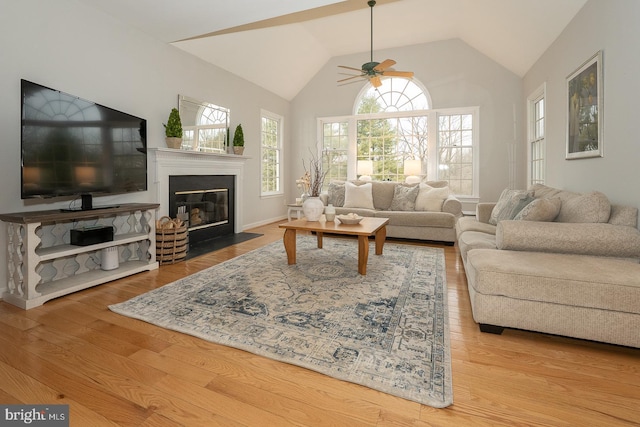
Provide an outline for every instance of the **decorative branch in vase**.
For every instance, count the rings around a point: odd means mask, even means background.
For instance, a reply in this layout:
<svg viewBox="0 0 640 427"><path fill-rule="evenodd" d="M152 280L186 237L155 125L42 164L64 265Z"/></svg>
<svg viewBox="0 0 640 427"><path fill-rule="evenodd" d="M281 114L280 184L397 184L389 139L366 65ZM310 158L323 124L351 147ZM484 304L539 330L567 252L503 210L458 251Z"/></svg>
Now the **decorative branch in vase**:
<svg viewBox="0 0 640 427"><path fill-rule="evenodd" d="M303 166L305 173L296 183L301 186L309 193L309 197L303 201L303 212L308 221L318 221L322 216L324 209L324 204L319 198L327 172L323 170L322 161L312 154L307 166L303 158Z"/></svg>
<svg viewBox="0 0 640 427"><path fill-rule="evenodd" d="M308 163L308 168L303 158L303 167L305 171L303 178L308 177L308 189L311 197L319 197L323 187L323 185L327 172L323 170L321 158L319 160L316 156L312 155Z"/></svg>

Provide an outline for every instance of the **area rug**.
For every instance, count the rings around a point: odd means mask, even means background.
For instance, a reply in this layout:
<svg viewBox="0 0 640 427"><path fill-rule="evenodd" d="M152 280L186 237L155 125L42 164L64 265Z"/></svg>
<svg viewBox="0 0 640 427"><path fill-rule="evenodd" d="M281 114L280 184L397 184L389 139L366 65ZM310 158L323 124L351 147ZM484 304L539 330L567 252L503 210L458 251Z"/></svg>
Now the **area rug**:
<svg viewBox="0 0 640 427"><path fill-rule="evenodd" d="M383 256L370 253L365 277L357 272L357 239L324 237L323 249L318 249L316 238L311 236L297 236L297 265L288 265L283 243L276 242L108 308L114 312L217 343L313 370L334 377L437 408L446 407L453 402L444 252L441 248L385 243Z"/></svg>

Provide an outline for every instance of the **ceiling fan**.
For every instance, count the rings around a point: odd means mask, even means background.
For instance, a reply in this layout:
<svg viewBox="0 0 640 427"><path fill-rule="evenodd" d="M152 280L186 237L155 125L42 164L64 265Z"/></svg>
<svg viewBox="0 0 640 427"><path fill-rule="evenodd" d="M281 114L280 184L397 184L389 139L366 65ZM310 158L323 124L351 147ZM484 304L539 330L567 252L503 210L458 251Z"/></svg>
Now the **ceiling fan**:
<svg viewBox="0 0 640 427"><path fill-rule="evenodd" d="M349 76L351 76L337 81L339 83L346 84L354 82L353 79L368 79L375 88L381 86L381 76L390 77L402 77L409 78L413 77L414 73L407 71L396 71L390 68L397 63L393 60L387 59L380 63L373 61L373 8L376 4L376 0L370 0L366 3L369 5L371 12L371 56L370 61L362 65L360 69L352 67L340 65L337 67L359 72L360 74L356 75L341 73Z"/></svg>

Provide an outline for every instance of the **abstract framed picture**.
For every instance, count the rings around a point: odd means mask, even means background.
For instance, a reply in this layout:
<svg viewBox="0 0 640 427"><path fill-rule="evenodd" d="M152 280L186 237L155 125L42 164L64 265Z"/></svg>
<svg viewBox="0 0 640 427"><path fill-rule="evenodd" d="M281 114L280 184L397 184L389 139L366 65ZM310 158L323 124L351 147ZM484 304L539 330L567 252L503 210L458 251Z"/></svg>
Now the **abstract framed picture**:
<svg viewBox="0 0 640 427"><path fill-rule="evenodd" d="M602 51L599 51L566 78L567 102L566 159L577 159L593 157L603 157L603 129L602 122L603 118Z"/></svg>

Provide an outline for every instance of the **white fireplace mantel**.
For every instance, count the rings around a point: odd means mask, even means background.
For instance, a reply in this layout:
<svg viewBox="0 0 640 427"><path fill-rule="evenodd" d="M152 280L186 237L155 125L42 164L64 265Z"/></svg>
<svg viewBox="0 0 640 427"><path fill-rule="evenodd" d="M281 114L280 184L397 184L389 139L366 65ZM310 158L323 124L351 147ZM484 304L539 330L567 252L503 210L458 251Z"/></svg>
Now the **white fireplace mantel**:
<svg viewBox="0 0 640 427"><path fill-rule="evenodd" d="M151 192L155 186L156 201L160 203L159 212L159 217L168 215L169 197L169 176L194 175L233 175L235 179L235 220L234 232L239 233L243 231L243 210L242 206L243 192L244 164L249 157L230 154L218 154L163 148L148 148Z"/></svg>

